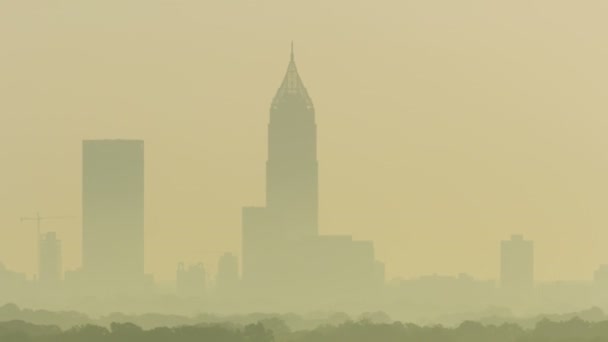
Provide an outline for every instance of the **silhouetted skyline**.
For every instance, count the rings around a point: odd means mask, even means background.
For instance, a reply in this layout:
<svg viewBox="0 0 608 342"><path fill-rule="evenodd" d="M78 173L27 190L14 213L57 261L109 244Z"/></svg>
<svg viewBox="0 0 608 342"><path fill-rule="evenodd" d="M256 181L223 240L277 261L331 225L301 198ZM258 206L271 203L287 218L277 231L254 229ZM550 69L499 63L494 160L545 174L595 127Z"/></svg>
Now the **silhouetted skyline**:
<svg viewBox="0 0 608 342"><path fill-rule="evenodd" d="M80 216L80 140L126 138L145 140L148 151L146 205L148 270L162 280L173 280L177 261L205 262L213 273L219 256L206 254L207 249L240 253L240 206L264 204L267 112L271 96L283 74L290 41L295 39L298 64L318 111L320 178L319 224L322 234L351 234L357 239L374 241L379 259L386 262L387 277L413 278L435 271L441 274L471 273L485 279L499 278L497 242L518 231L536 242L537 278L542 281L565 279L590 280L593 272L608 259L606 201L606 104L604 100L607 56L602 35L606 28L604 2L580 4L569 1L511 2L493 3L471 0L460 2L345 2L219 2L138 0L124 4L95 1L52 4L6 3L0 16L3 51L0 64L0 126L3 190L0 194L0 230L13 238L0 242L0 258L8 268L35 275L37 268L36 245L33 231L19 225L18 217L35 214ZM47 223L62 241L65 270L80 266L80 220ZM561 255L560 268L552 267L556 255ZM181 243L189 233L199 237ZM216 234L213 243L203 237Z"/></svg>
<svg viewBox="0 0 608 342"><path fill-rule="evenodd" d="M231 342L458 341L536 342L560 340L593 341L608 338L608 92L607 2L558 0L490 2L482 0L264 1L136 0L117 2L94 0L49 2L4 1L0 9L0 342L199 340Z"/></svg>
<svg viewBox="0 0 608 342"><path fill-rule="evenodd" d="M267 134L268 158L266 165L267 204L262 207L243 207L241 269L238 256L228 251L219 253L217 272L208 272L209 262L181 262L177 263L172 301L182 310L201 306L223 310L255 310L262 305L265 309L294 310L317 309L336 305L350 310L375 305L407 315L413 314L435 315L465 307L480 310L486 306L505 305L514 310L534 311L553 306L554 310L608 301L608 288L605 284L605 265L594 272L594 281L577 284L536 282L536 267L534 242L514 233L509 240L495 241L492 245L501 255L494 260L501 277L493 281L481 280L464 273L453 276L442 276L429 269L429 275L411 279L394 278L385 283L384 263L377 259L373 241L358 240L349 235L324 235L318 223L319 191L319 173L317 155L317 130L314 105L298 72L292 43L291 54L286 73L271 103ZM144 196L147 188L155 185L145 181L144 140L103 139L82 141L82 267L69 269L62 282L62 245L55 232L40 234L40 221L55 218L37 216L23 219L36 221L39 240L40 269L37 281L31 282L19 273L0 268L0 281L5 283L3 296L22 300L39 290L41 296L27 301L57 305L47 299L73 301L83 295L103 300L125 295L152 303L167 291L154 282L154 274L145 274L146 257L144 247L148 230L145 224ZM400 307L400 301L412 303L413 307ZM556 306L555 299L572 296ZM183 240L193 239L195 235L185 235ZM205 238L213 241L216 236L210 235ZM417 305L430 306L428 310Z"/></svg>

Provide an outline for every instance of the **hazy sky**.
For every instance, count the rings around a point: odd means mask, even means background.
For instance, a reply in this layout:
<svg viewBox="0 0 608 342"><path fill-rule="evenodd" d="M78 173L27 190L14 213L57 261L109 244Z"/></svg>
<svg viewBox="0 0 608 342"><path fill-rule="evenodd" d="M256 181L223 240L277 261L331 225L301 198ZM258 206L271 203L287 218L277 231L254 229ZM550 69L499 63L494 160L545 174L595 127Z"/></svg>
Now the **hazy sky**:
<svg viewBox="0 0 608 342"><path fill-rule="evenodd" d="M608 101L608 2L601 0L488 1L484 0L328 0L171 0L83 1L0 0L0 261L13 270L36 271L35 223L19 223L19 217L40 211L42 215L75 215L76 219L43 223L43 230L56 230L64 242L65 269L80 266L81 224L81 140L104 138L144 139L146 151L146 268L160 279L173 279L178 261L203 261L214 273L219 251L240 252L241 206L263 205L268 107L288 65L290 40L295 40L297 66L317 109L320 182L320 231L327 234L353 234L356 239L374 239L378 257L386 262L388 276L411 277L428 273L455 274L463 271L484 279L498 276L500 240L518 232L535 241L538 279L589 279L597 265L608 262Z"/></svg>

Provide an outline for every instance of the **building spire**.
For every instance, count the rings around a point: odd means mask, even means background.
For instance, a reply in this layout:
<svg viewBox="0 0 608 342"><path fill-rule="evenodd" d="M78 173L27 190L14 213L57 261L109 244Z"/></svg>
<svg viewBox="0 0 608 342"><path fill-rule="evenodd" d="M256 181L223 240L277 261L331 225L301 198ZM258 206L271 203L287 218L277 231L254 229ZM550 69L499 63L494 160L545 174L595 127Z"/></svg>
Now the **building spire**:
<svg viewBox="0 0 608 342"><path fill-rule="evenodd" d="M290 61L288 65L287 71L281 84L275 96L274 102L276 103L282 99L285 95L292 94L300 94L312 107L312 104L302 81L298 73L295 61L295 56L294 52L293 41L291 43L291 57Z"/></svg>

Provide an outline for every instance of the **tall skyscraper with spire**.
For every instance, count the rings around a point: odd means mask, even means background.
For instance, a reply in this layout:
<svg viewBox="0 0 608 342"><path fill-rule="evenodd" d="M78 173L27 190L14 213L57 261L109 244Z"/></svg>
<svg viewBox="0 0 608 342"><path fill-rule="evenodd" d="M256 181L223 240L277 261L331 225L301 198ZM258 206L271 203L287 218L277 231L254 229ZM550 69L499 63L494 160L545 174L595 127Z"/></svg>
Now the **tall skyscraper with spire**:
<svg viewBox="0 0 608 342"><path fill-rule="evenodd" d="M275 220L274 224L286 238L293 239L316 236L318 232L318 175L315 114L313 104L298 73L295 61L292 42L291 58L284 78L272 102L270 113L270 122L268 128L268 154L266 179L267 189L267 208Z"/></svg>
<svg viewBox="0 0 608 342"><path fill-rule="evenodd" d="M375 259L372 241L355 241L349 236L319 236L318 217L318 174L315 109L296 67L292 42L291 57L284 78L271 104L268 131L268 157L266 167L266 207L244 207L243 212L242 271L244 287L256 294L265 294L274 298L300 298L304 292L315 298L319 298L319 294L332 292L331 296L357 288L369 288L384 276L378 272L384 268Z"/></svg>

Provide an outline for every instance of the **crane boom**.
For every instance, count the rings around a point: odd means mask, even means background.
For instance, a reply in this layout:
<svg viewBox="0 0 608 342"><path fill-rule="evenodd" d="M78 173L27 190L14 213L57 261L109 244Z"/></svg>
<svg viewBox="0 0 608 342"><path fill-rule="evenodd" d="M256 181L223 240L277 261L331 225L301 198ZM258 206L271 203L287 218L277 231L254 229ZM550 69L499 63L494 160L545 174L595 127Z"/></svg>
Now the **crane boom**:
<svg viewBox="0 0 608 342"><path fill-rule="evenodd" d="M42 217L38 212L35 217L21 217L20 221L22 222L27 221L36 221L37 223L37 229L38 237L39 239L41 235L40 222L44 220L54 220L74 218L73 216L48 216Z"/></svg>

